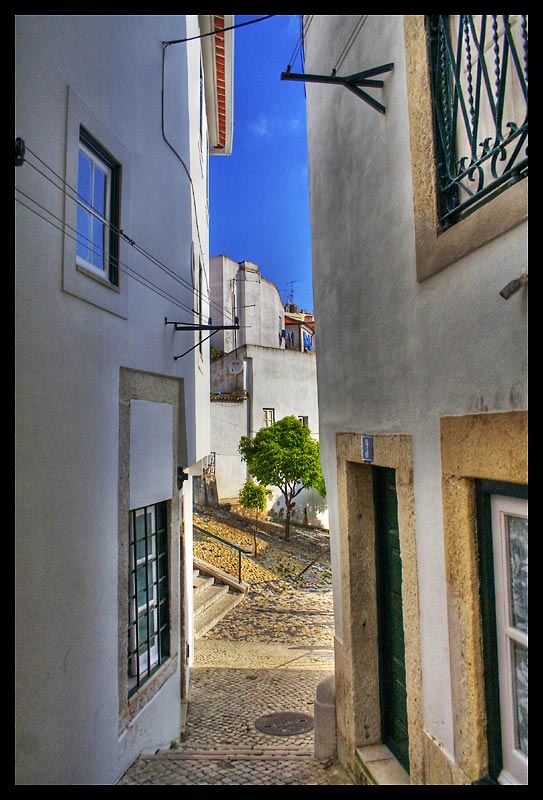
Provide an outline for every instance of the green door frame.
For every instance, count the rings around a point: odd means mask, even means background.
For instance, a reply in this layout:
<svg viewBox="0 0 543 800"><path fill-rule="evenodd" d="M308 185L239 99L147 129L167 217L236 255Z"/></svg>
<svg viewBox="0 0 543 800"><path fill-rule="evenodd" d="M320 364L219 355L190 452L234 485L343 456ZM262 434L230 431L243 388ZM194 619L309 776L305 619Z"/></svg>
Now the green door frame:
<svg viewBox="0 0 543 800"><path fill-rule="evenodd" d="M401 595L402 571L398 523L396 484L396 473L394 469L373 466L376 546L379 670L381 725L382 742L386 744L405 770L409 773L409 744L405 663L405 650L403 624L403 611Z"/></svg>

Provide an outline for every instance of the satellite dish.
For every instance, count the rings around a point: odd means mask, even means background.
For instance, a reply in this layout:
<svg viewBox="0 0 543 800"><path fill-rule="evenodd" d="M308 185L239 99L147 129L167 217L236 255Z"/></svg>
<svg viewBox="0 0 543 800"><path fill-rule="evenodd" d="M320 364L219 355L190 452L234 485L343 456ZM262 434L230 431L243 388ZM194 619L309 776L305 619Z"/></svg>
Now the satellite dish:
<svg viewBox="0 0 543 800"><path fill-rule="evenodd" d="M243 362L240 360L233 360L229 365L229 372L232 374L236 375L241 373L243 369Z"/></svg>

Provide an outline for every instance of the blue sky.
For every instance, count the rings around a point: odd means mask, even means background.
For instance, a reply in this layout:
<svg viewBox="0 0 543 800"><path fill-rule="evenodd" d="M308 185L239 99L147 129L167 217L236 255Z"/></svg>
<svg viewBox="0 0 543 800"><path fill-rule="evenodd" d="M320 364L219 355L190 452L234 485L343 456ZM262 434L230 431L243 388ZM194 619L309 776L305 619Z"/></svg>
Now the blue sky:
<svg viewBox="0 0 543 800"><path fill-rule="evenodd" d="M275 15L269 19L234 30L234 126L232 155L210 157L210 256L224 254L237 261L247 260L258 264L263 277L276 284L284 303L290 296L300 309L313 312L311 276L311 248L307 170L307 148L304 83L280 80L300 38L300 15ZM236 24L264 15L235 15ZM293 73L302 71L299 53L291 65Z"/></svg>

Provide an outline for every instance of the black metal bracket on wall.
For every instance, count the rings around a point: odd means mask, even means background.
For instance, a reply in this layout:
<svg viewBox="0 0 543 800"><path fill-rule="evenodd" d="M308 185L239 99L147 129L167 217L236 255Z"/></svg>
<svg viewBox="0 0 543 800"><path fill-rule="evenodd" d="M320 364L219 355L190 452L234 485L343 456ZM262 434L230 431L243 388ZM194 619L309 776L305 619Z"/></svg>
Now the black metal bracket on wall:
<svg viewBox="0 0 543 800"><path fill-rule="evenodd" d="M213 325L211 317L209 319L207 325L199 324L182 323L174 321L169 321L165 316L165 324L170 324L175 326L174 331L213 331L215 332L221 330L239 330L240 328L238 316L234 318L234 325L229 325L223 326Z"/></svg>
<svg viewBox="0 0 543 800"><path fill-rule="evenodd" d="M310 74L291 73L289 65L286 72L281 73L281 80L290 80L317 83L342 85L354 93L376 110L381 113L385 114L385 107L380 103L360 88L360 86L378 88L383 88L384 84L383 80L371 80L373 76L392 71L394 67L394 63L390 63L381 66L366 70L352 75L341 77L336 75L334 70L331 76L325 76Z"/></svg>
<svg viewBox="0 0 543 800"><path fill-rule="evenodd" d="M219 326L215 325L214 326L210 317L207 325L197 324L182 323L174 321L168 321L167 317L165 317L165 323L166 325L170 324L175 326L174 331L211 331L210 335L203 340L197 343L179 356L174 356L174 360L177 360L183 357L196 348L220 330L239 330L240 328L238 316L234 318L234 325L225 325Z"/></svg>
<svg viewBox="0 0 543 800"><path fill-rule="evenodd" d="M182 467L177 467L177 487L180 492L181 489L184 481L188 480L190 476L189 475L189 474L184 471Z"/></svg>
<svg viewBox="0 0 543 800"><path fill-rule="evenodd" d="M24 163L25 157L25 141L19 137L15 139L15 166L20 166Z"/></svg>

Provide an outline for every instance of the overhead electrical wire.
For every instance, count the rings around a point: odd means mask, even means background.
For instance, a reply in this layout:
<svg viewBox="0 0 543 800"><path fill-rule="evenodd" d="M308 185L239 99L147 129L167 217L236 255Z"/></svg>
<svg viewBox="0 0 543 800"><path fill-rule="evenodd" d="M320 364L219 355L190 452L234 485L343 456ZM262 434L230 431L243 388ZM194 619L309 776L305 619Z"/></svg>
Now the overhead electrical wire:
<svg viewBox="0 0 543 800"><path fill-rule="evenodd" d="M302 47L303 37L303 15L299 15L301 16L301 31L292 53L288 62L289 65L293 66L300 51Z"/></svg>
<svg viewBox="0 0 543 800"><path fill-rule="evenodd" d="M161 97L161 128L163 140L168 146L182 165L189 181L194 206L197 235L200 248L200 252L204 254L198 221L198 211L194 186L190 172L184 160L168 139L165 132L164 111L164 94L166 51L168 46L206 37L212 35L237 28L267 19L276 15L268 15L258 19L216 30L197 36L183 39L166 41L162 41L162 74Z"/></svg>
<svg viewBox="0 0 543 800"><path fill-rule="evenodd" d="M193 293L195 293L197 298L201 295L203 299L207 302L209 306L214 308L222 314L232 316L227 310L202 293L195 287L181 276L177 275L173 270L139 245L122 230L108 222L104 222L103 217L98 217L110 230L119 235L138 252L173 279ZM30 166L70 199L77 203L78 191L67 182L60 176L42 159L27 145L26 150L30 153L44 166L68 189L76 195L75 197L67 191L62 186L58 186L54 181L34 164L25 157L25 163ZM98 216L91 207L90 213L94 216ZM193 308L190 313L197 315Z"/></svg>
<svg viewBox="0 0 543 800"><path fill-rule="evenodd" d="M338 70L345 60L356 39L367 19L369 15L361 15L349 37L346 44L337 60L333 70L334 73Z"/></svg>
<svg viewBox="0 0 543 800"><path fill-rule="evenodd" d="M16 188L17 191L33 203L39 208L44 211L60 224L58 225L48 219L36 210L19 199L15 198L18 203L73 240L77 242L82 238L91 243L90 239L77 233L76 229L69 225L42 205L21 190ZM155 284L147 278L141 275L133 269L116 258L116 266L119 270L160 296L176 305L181 309L190 313L194 313L193 310L176 298L171 295L165 290ZM66 228L74 231L78 236L74 236L66 232Z"/></svg>
<svg viewBox="0 0 543 800"><path fill-rule="evenodd" d="M288 65L289 67L294 66L296 59L300 54L301 68L302 73L305 72L304 55L304 39L314 18L315 15L309 15L304 31L304 17L303 13L300 17L300 34L289 60ZM304 97L306 97L306 87L303 83Z"/></svg>
<svg viewBox="0 0 543 800"><path fill-rule="evenodd" d="M193 286L184 279L138 245L135 241L131 239L121 230L112 225L100 217L98 218L112 231L122 236L125 241L132 246L135 250L161 269L171 278L191 292L198 292ZM27 163L31 166L70 199L77 203L77 199L73 197L66 191L57 185L45 174L29 161L25 159L25 163ZM67 227L71 227L61 219L57 217L31 198L29 198L44 210L45 210ZM197 315L197 312L184 306L191 314ZM76 191L64 181L61 181L73 191ZM94 216L97 216L91 208L89 212ZM124 265L127 269L131 269L128 265Z"/></svg>
<svg viewBox="0 0 543 800"><path fill-rule="evenodd" d="M242 23L238 23L228 27L214 30L205 34L201 34L196 36L187 38L162 42L164 46L175 44L183 43L203 38L228 31L236 29L259 22L260 22L275 16L274 14L261 17L254 20L250 20Z"/></svg>

